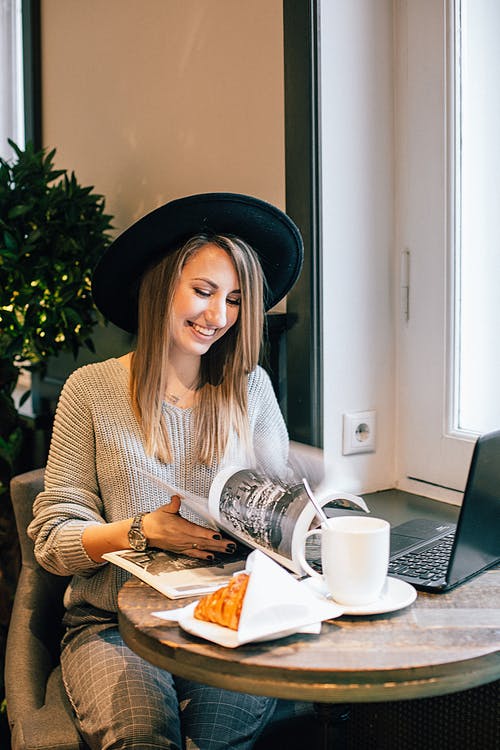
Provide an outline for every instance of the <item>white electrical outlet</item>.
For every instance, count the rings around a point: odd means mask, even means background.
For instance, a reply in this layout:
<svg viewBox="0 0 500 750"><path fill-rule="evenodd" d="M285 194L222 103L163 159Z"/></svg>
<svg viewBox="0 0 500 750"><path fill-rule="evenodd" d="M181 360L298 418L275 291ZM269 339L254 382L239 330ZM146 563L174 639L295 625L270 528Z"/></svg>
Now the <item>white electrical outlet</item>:
<svg viewBox="0 0 500 750"><path fill-rule="evenodd" d="M371 452L375 451L376 445L376 411L365 411L361 412L347 413L343 415L343 454L346 455L357 453Z"/></svg>

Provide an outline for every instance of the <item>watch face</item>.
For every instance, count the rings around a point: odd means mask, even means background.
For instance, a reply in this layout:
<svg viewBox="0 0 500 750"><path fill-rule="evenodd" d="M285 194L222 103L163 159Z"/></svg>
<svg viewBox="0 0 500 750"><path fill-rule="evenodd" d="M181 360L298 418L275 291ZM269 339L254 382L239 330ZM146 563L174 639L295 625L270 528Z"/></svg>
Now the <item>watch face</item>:
<svg viewBox="0 0 500 750"><path fill-rule="evenodd" d="M144 551L147 546L147 541L143 534L139 530L131 529L128 534L129 543L134 550L140 551Z"/></svg>

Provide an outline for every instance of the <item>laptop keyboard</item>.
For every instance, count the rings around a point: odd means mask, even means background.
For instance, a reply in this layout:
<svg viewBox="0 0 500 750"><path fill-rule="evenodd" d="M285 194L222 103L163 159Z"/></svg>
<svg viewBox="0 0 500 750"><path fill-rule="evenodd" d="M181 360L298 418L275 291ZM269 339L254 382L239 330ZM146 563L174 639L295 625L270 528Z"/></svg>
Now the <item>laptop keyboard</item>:
<svg viewBox="0 0 500 750"><path fill-rule="evenodd" d="M454 537L454 533L451 533L430 546L407 553L389 562L389 575L401 575L407 578L413 578L430 582L441 580L445 577L447 570L450 555Z"/></svg>

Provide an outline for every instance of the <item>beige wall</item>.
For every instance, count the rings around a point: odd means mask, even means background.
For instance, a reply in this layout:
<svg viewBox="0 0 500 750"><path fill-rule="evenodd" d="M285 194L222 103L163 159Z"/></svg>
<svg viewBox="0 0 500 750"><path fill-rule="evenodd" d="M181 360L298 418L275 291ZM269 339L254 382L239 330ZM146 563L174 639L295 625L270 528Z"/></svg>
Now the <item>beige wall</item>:
<svg viewBox="0 0 500 750"><path fill-rule="evenodd" d="M56 165L75 172L80 182L92 185L106 197L107 210L115 216L114 225L120 231L143 214L166 201L185 194L218 190L250 193L284 207L284 126L282 0L84 0L42 0L42 56L43 142L46 147L57 148Z"/></svg>

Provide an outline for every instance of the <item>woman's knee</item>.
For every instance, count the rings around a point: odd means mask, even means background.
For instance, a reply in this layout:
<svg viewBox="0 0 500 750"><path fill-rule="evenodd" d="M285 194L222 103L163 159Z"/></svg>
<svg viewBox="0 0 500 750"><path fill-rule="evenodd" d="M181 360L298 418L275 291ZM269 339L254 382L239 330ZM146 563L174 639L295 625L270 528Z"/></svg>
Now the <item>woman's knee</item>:
<svg viewBox="0 0 500 750"><path fill-rule="evenodd" d="M174 677L178 693L182 727L186 740L186 749L197 747L201 750L247 750L252 747L256 737L268 723L274 712L276 703L274 699L229 691L202 685Z"/></svg>

